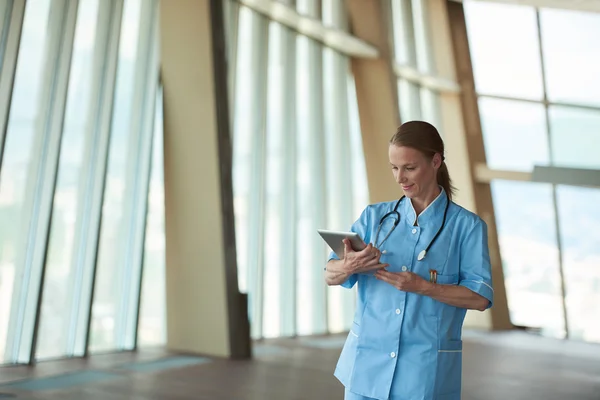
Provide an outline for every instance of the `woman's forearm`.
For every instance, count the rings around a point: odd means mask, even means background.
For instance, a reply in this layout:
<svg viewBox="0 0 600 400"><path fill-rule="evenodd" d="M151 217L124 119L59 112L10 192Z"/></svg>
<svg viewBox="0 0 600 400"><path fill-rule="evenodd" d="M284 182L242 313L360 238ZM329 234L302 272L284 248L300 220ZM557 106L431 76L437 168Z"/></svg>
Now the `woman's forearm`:
<svg viewBox="0 0 600 400"><path fill-rule="evenodd" d="M426 284L421 292L422 295L425 295L439 301L456 307L484 311L488 306L489 300L482 296L463 286L453 285L445 285L432 283L425 281Z"/></svg>
<svg viewBox="0 0 600 400"><path fill-rule="evenodd" d="M346 281L350 275L345 269L343 260L331 260L326 264L325 280L327 285L331 286L340 285Z"/></svg>

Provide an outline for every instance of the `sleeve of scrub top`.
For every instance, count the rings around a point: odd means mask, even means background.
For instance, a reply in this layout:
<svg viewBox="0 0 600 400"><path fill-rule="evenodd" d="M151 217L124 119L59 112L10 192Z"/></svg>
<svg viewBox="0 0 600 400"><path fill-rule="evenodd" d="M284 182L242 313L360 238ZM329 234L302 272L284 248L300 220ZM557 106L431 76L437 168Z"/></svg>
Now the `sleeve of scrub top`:
<svg viewBox="0 0 600 400"><path fill-rule="evenodd" d="M358 233L365 243L369 243L370 238L366 237L366 232L368 224L368 215L369 205L363 211L359 219L354 222L350 229L353 232ZM352 274L344 283L341 284L342 287L349 288L353 287L357 281L358 277L356 274ZM329 262L333 259L339 260L339 257L331 250L328 260Z"/></svg>
<svg viewBox="0 0 600 400"><path fill-rule="evenodd" d="M491 274L491 266L489 254L487 230L487 226L484 221L479 219L470 230L464 239L461 246L460 271L460 280L459 285L466 287L489 300L488 308L492 307L494 294Z"/></svg>

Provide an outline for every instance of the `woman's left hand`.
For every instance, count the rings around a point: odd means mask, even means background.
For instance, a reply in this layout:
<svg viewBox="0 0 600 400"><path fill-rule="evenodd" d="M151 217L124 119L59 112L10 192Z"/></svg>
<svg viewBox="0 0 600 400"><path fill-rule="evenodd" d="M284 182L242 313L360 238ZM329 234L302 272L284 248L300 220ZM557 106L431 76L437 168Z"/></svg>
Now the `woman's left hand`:
<svg viewBox="0 0 600 400"><path fill-rule="evenodd" d="M391 272L384 270L379 270L374 274L376 278L390 284L399 290L407 292L420 293L424 292L429 282L424 279L420 276L412 272Z"/></svg>

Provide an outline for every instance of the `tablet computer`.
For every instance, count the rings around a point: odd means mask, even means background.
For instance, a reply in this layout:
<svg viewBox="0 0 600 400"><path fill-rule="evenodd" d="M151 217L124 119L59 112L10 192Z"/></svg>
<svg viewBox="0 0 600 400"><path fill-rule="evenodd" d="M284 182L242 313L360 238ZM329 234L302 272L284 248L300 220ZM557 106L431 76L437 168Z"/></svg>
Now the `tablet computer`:
<svg viewBox="0 0 600 400"><path fill-rule="evenodd" d="M347 238L350 240L352 247L356 252L362 250L367 246L359 235L355 232L335 231L330 230L318 229L318 233L340 259L343 259L345 253L343 239Z"/></svg>

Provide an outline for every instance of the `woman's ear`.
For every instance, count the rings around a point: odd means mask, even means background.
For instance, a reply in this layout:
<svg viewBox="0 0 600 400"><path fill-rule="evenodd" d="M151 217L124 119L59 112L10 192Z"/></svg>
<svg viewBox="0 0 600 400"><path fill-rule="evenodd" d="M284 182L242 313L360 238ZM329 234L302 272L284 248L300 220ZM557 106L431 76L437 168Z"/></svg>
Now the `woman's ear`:
<svg viewBox="0 0 600 400"><path fill-rule="evenodd" d="M440 154L441 153L435 153L432 160L434 168L438 168L441 167L442 162L442 158Z"/></svg>

